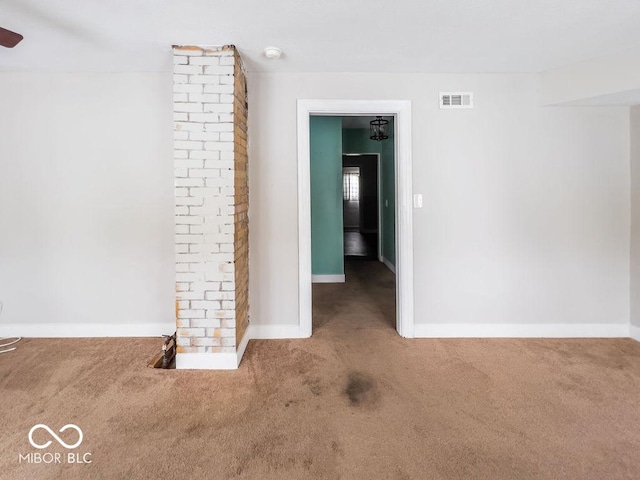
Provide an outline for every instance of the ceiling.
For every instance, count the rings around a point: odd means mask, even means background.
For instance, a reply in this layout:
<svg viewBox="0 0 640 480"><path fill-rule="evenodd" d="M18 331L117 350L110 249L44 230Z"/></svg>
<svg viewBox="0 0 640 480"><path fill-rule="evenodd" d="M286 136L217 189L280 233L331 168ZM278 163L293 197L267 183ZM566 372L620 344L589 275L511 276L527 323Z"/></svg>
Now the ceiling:
<svg viewBox="0 0 640 480"><path fill-rule="evenodd" d="M249 70L301 72L537 72L556 68L640 45L640 2L635 0L406 0L393 2L388 0L327 0L315 2L296 0L0 0L0 26L24 34L25 40L14 49L0 49L0 70L109 72L132 71L169 71L171 67L170 46L174 44L222 45L235 44L243 54ZM280 46L286 54L280 60L270 61L261 54L267 45Z"/></svg>

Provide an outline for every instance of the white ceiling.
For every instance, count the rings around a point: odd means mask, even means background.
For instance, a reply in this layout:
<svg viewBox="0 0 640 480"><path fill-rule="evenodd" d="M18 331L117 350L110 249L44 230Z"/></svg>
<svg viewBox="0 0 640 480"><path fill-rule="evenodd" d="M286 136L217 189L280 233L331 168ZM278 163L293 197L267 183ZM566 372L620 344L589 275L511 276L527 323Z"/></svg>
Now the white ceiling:
<svg viewBox="0 0 640 480"><path fill-rule="evenodd" d="M170 44L237 45L250 70L273 71L384 72L540 72L640 45L640 0L327 0L321 1L275 0L0 0L0 26L22 33L26 39L13 50L0 48L0 70L72 71L168 71L171 67ZM262 55L263 48L274 44L284 50L285 56L277 61L268 61Z"/></svg>

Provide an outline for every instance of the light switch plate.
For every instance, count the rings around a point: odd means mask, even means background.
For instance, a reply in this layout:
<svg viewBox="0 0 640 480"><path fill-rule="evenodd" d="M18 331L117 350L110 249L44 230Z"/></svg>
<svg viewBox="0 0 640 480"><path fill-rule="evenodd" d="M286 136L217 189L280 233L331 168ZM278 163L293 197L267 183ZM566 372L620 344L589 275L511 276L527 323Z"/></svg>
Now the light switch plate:
<svg viewBox="0 0 640 480"><path fill-rule="evenodd" d="M414 197L414 208L422 208L423 206L423 199L421 194L414 194L413 199Z"/></svg>

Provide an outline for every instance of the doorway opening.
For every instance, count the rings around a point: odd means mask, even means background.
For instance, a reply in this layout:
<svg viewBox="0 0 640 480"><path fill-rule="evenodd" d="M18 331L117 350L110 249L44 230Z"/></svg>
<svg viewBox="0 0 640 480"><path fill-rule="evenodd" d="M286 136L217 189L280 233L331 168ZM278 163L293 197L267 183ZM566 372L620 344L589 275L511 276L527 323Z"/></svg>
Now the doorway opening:
<svg viewBox="0 0 640 480"><path fill-rule="evenodd" d="M299 281L300 337L310 336L313 328L312 317L312 279L318 281L318 276L335 275L330 281L339 283L341 274L344 280L344 235L342 242L336 241L336 225L332 222L323 226L317 220L335 217L336 207L340 218L338 234L343 233L345 174L357 172L344 172L341 162L311 162L310 124L313 118L324 117L361 117L375 115L383 115L393 119L393 133L395 138L391 168L393 181L393 198L384 200L384 205L393 211L392 220L391 249L387 252L394 261L395 275L379 262L372 262L392 276L387 285L397 292L397 300L394 306L397 332L404 337L413 337L413 263L411 203L411 107L409 101L366 101L298 100L298 143ZM312 178L330 178L333 186L326 190L311 187ZM380 226L372 232L379 237L376 246L378 260L385 258L384 241L380 241L381 231ZM320 231L333 233L328 241L315 241L312 249L313 231ZM376 212L372 217L380 223L380 210L384 208L378 191ZM362 195L362 165L358 174L358 196ZM316 197L314 204L320 207L314 211L313 225L311 211L312 197ZM331 147L331 138L318 144ZM374 178L378 171L378 161L374 161ZM317 169L324 170L325 176L316 176ZM332 259L327 262L318 262L319 257ZM382 182L378 181L374 190L379 191ZM361 271L359 275L367 276L369 272ZM355 152L361 154L381 152L369 152L364 151ZM338 261L335 249L341 253ZM327 190L333 194L326 195Z"/></svg>

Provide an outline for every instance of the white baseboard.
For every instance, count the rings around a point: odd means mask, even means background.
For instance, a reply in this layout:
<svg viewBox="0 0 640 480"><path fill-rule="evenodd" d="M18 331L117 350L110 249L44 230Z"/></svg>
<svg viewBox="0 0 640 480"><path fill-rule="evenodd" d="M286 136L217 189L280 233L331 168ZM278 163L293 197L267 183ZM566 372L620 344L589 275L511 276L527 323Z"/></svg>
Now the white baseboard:
<svg viewBox="0 0 640 480"><path fill-rule="evenodd" d="M238 368L238 357L236 353L178 353L176 356L176 369L198 369L221 370L233 370Z"/></svg>
<svg viewBox="0 0 640 480"><path fill-rule="evenodd" d="M302 334L299 325L263 325L253 324L249 326L252 339L283 339L304 338L308 338L308 336Z"/></svg>
<svg viewBox="0 0 640 480"><path fill-rule="evenodd" d="M630 328L628 324L414 324L414 338L628 338L630 334Z"/></svg>
<svg viewBox="0 0 640 480"><path fill-rule="evenodd" d="M109 337L158 337L173 334L176 330L176 326L175 322L147 324L28 324L0 324L0 337L51 338L86 338Z"/></svg>
<svg viewBox="0 0 640 480"><path fill-rule="evenodd" d="M345 283L345 275L343 274L341 275L312 275L312 283Z"/></svg>
<svg viewBox="0 0 640 480"><path fill-rule="evenodd" d="M389 260L382 256L381 258L381 262L386 266L395 274L396 274L396 269L395 267Z"/></svg>
<svg viewBox="0 0 640 480"><path fill-rule="evenodd" d="M630 337L635 340L638 341L640 341L640 327L633 325L631 325L630 328Z"/></svg>

